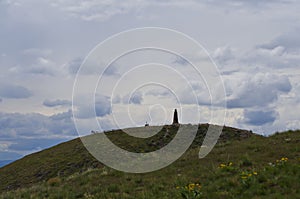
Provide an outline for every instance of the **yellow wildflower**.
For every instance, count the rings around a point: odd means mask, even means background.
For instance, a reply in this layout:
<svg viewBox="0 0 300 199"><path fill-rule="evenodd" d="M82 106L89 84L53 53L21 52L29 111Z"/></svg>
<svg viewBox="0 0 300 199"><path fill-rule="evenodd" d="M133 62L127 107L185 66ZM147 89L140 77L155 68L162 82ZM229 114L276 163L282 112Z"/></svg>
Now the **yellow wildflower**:
<svg viewBox="0 0 300 199"><path fill-rule="evenodd" d="M288 158L284 157L283 158L282 156L281 161L288 161Z"/></svg>
<svg viewBox="0 0 300 199"><path fill-rule="evenodd" d="M195 184L193 183L189 184L188 187L189 191L190 191L194 190L195 186Z"/></svg>
<svg viewBox="0 0 300 199"><path fill-rule="evenodd" d="M222 168L226 167L226 165L224 164L220 164L221 169Z"/></svg>

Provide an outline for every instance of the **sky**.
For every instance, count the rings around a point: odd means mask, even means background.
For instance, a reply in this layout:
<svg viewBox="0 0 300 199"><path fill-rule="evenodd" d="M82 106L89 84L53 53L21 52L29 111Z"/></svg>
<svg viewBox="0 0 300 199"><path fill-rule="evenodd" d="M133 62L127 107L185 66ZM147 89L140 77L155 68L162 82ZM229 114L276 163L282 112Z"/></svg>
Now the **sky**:
<svg viewBox="0 0 300 199"><path fill-rule="evenodd" d="M0 160L12 160L43 149L98 129L91 124L94 116L101 125L101 130L106 130L144 125L146 121L152 125L171 123L173 109L179 107L179 118L182 123L204 123L211 122L221 114L220 124L251 130L258 134L269 135L278 131L300 128L299 112L300 108L300 36L300 2L295 0L262 0L244 1L240 0L168 1L151 1L143 0L121 1L107 0L103 1L91 0L0 0ZM205 72L213 62L201 65L206 57L212 59L222 80L217 82L208 90L205 79L196 76L188 62L181 57L170 53L151 49L134 52L117 60L108 67L99 83L96 92L91 95L83 93L72 93L78 70L82 81L99 78L99 69L103 69L106 65L84 62L93 49L101 42L120 32L143 27L156 27L175 30L191 37L204 48L196 52L182 46L182 53L199 66ZM106 49L110 52L130 44L130 40L123 43L116 43ZM82 127L78 133L74 124L73 114ZM143 84L142 80L150 82L153 78L162 84ZM86 103L92 100L95 95L94 111ZM79 88L82 90L92 88L87 84ZM171 37L167 39L171 44L178 41ZM78 69L85 63L91 67ZM166 42L157 37L156 43ZM76 102L72 107L72 95ZM146 66L139 68L133 68L142 64ZM225 97L219 96L224 91ZM226 103L226 107L219 105Z"/></svg>

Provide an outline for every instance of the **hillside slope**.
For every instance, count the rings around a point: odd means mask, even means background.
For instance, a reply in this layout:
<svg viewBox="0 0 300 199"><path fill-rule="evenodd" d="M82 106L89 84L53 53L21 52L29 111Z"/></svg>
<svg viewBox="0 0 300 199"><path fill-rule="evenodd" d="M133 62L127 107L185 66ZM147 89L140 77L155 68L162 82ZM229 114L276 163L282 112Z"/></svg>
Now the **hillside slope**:
<svg viewBox="0 0 300 199"><path fill-rule="evenodd" d="M91 156L84 146L79 138L66 142L45 150L29 155L6 166L0 169L0 177L1 181L0 186L0 190L9 190L31 185L37 182L43 181L56 176L68 176L76 172L81 172L91 168L102 167L102 164L97 161L93 156ZM122 148L127 150L136 152L149 151L153 151L160 148L169 143L170 140L176 135L177 127L171 126L164 126L156 135L146 139L132 137L119 130L114 130L105 133L110 139L110 140ZM252 135L249 131L236 129L229 127L224 127L220 140L237 139L248 137ZM200 146L207 130L209 124L203 124L199 126L196 138L193 143L192 147ZM98 135L90 135L90 137Z"/></svg>
<svg viewBox="0 0 300 199"><path fill-rule="evenodd" d="M290 196L294 198L300 197L299 189L300 169L300 131L280 133L269 137L258 136L248 131L228 127L224 128L218 143L211 153L203 159L198 160L198 153L208 125L204 124L198 126L197 136L189 150L178 160L173 164L159 171L143 174L130 174L119 172L104 166L92 157L83 146L79 138L28 156L0 169L0 189L2 193L1 198L114 198L180 198L188 194L200 193L201 197L218 198L234 197L253 198L253 194L266 198ZM170 141L177 131L176 127L166 126L156 135L144 140L131 137L118 130L105 133L113 142L128 150L135 151L152 151L163 146ZM197 191L195 185L193 191L183 188L190 183L201 184L201 190ZM250 175L250 171L259 173L257 179L250 177L243 178L244 174ZM287 160L280 161L287 156ZM274 194L270 195L273 190Z"/></svg>

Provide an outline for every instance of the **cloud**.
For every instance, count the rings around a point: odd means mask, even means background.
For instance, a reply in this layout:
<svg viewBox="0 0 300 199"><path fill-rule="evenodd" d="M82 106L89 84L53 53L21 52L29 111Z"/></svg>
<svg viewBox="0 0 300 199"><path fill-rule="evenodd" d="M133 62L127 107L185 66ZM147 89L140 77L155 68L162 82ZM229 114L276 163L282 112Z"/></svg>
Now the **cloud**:
<svg viewBox="0 0 300 199"><path fill-rule="evenodd" d="M61 99L54 100L50 100L46 99L45 101L44 99L43 105L47 107L51 107L62 106L69 106L73 103L71 101L67 100L59 100Z"/></svg>
<svg viewBox="0 0 300 199"><path fill-rule="evenodd" d="M245 109L243 115L244 115L244 119L243 122L250 125L257 126L266 125L264 124L272 123L277 119L278 115L278 113L273 110L249 110Z"/></svg>
<svg viewBox="0 0 300 199"><path fill-rule="evenodd" d="M246 79L240 79L236 87L230 88L232 93L228 98L227 105L228 108L237 108L256 107L254 106L262 107L266 106L276 101L281 93L288 93L292 88L291 84L287 76L280 76L268 73L258 73L253 76ZM230 83L228 82L225 84L230 87Z"/></svg>
<svg viewBox="0 0 300 199"><path fill-rule="evenodd" d="M106 115L109 115L112 111L111 105L111 101L109 97L99 94L97 94L95 98L95 106L87 104L88 101L92 101L94 100L89 100L85 97L83 96L79 96L78 99L75 99L75 106L76 112L75 110L74 114L76 118L85 119L92 118L96 116L98 117L102 117Z"/></svg>
<svg viewBox="0 0 300 199"><path fill-rule="evenodd" d="M46 57L52 54L52 50L48 49L31 48L30 48L23 50L23 54L26 55L37 57Z"/></svg>
<svg viewBox="0 0 300 199"><path fill-rule="evenodd" d="M90 59L85 60L81 58L74 58L76 59L71 60L68 65L68 70L71 75L77 74L79 72L80 75L96 75L100 72L99 67L101 67L101 65L94 60Z"/></svg>
<svg viewBox="0 0 300 199"><path fill-rule="evenodd" d="M266 44L258 45L258 48L270 49L274 49L279 46L280 46L284 49L289 52L293 52L298 51L300 50L300 40L299 35L300 27L295 27L297 28L293 28L293 29L281 34L281 35L275 38Z"/></svg>
<svg viewBox="0 0 300 199"><path fill-rule="evenodd" d="M140 92L135 92L130 95L129 94L124 97L123 99L123 103L126 104L141 104L143 100L143 94Z"/></svg>
<svg viewBox="0 0 300 199"><path fill-rule="evenodd" d="M265 0L254 0L250 1L238 0L230 0L226 1L214 0L206 0L205 3L206 3L213 6L218 6L231 8L238 9L236 8L243 9L252 9L265 8L272 5L277 4L283 4L296 2L292 0L271 0L273 1Z"/></svg>
<svg viewBox="0 0 300 199"><path fill-rule="evenodd" d="M240 60L244 64L251 66L260 66L274 68L278 69L283 68L299 68L300 57L299 52L300 54L300 39L298 35L300 30L300 26L287 32L283 33L279 36L273 39L269 42L259 45L254 48L246 53Z"/></svg>
<svg viewBox="0 0 300 199"><path fill-rule="evenodd" d="M81 58L76 58L72 60L68 63L68 70L70 74L76 74L78 71L83 61L83 59Z"/></svg>
<svg viewBox="0 0 300 199"><path fill-rule="evenodd" d="M118 94L114 96L112 102L114 104L118 104L122 102L122 99L120 95Z"/></svg>
<svg viewBox="0 0 300 199"><path fill-rule="evenodd" d="M172 96L172 92L168 90L164 89L156 88L158 89L152 89L148 91L145 93L146 95L159 96L164 97L168 97Z"/></svg>
<svg viewBox="0 0 300 199"><path fill-rule="evenodd" d="M176 93L180 103L185 104L189 104L189 105L193 104L203 106L210 106L223 107L225 106L224 101L227 100L223 98L226 96L222 96L223 91L224 92L222 83L221 82L217 82L213 85L212 85L210 89L214 91L212 92L210 91L206 85L204 81L190 81L190 86L188 85L184 87L179 89Z"/></svg>
<svg viewBox="0 0 300 199"><path fill-rule="evenodd" d="M299 54L300 50L297 52L294 52L289 50L283 45L278 45L271 48L261 47L254 48L253 50L248 52L245 56L241 58L241 62L246 65L251 66L260 66L272 68L284 68L299 67L300 58Z"/></svg>
<svg viewBox="0 0 300 199"><path fill-rule="evenodd" d="M111 113L112 111L111 105L110 98L102 95L98 95L97 97L96 95L95 109L97 118L98 117L102 117Z"/></svg>
<svg viewBox="0 0 300 199"><path fill-rule="evenodd" d="M129 12L130 11L139 7L145 5L146 1L136 1L136 0L128 2L121 2L113 0L105 1L99 1L95 0L87 1L78 0L70 1L61 1L57 0L52 2L52 6L60 8L63 11L69 14L69 16L73 17L78 18L85 21L105 21L116 15L124 14Z"/></svg>
<svg viewBox="0 0 300 199"><path fill-rule="evenodd" d="M68 119L72 118L72 114L71 110L69 110L66 112L58 113L51 116L49 118L54 121L59 120L70 120Z"/></svg>
<svg viewBox="0 0 300 199"><path fill-rule="evenodd" d="M256 0L254 1L232 0L228 1L210 0L205 1L189 0L183 2L179 0L167 1L158 1L138 0L126 1L122 2L114 0L102 1L93 0L87 1L80 0L66 1L56 0L51 2L51 6L58 8L69 15L69 17L79 18L84 21L99 21L103 22L108 20L118 15L123 15L134 12L137 16L142 10L153 6L160 7L194 7L207 5L215 7L217 6L223 8L237 9L242 10L249 9L253 10L254 8L257 13L257 8L264 8L276 4L283 4L288 2L286 0L282 0L266 1L268 0L260 1Z"/></svg>
<svg viewBox="0 0 300 199"><path fill-rule="evenodd" d="M54 76L58 74L61 74L62 72L59 68L57 64L52 60L48 58L44 57L36 57L32 58L24 58L24 61L16 66L10 68L9 71L13 73L17 73L22 75L26 74L43 75ZM28 60L25 59L30 59Z"/></svg>
<svg viewBox="0 0 300 199"><path fill-rule="evenodd" d="M201 82L191 82L191 87L189 86L187 86L179 90L178 95L180 102L180 103L187 104L194 104L205 105L209 105L211 104L211 100L207 89Z"/></svg>
<svg viewBox="0 0 300 199"><path fill-rule="evenodd" d="M91 60L86 60L86 62L81 58L76 58L72 60L67 64L69 74L73 75L77 73L79 70L80 68L80 75L99 75L101 74L97 74L102 70L98 70L101 68L99 67L105 67L105 66L98 63L94 62ZM118 69L116 65L112 64L105 69L103 75L110 76L119 76Z"/></svg>
<svg viewBox="0 0 300 199"><path fill-rule="evenodd" d="M16 99L27 98L31 97L34 94L31 91L26 88L22 86L17 85L5 84L2 83L0 86L0 96L4 98L12 98Z"/></svg>
<svg viewBox="0 0 300 199"><path fill-rule="evenodd" d="M38 136L50 138L51 137L58 137L73 136L76 131L73 124L71 111L70 111L50 116L46 116L38 113L28 113L24 114L18 113L6 113L0 112L0 132L1 138L14 138L19 137L26 138L30 138Z"/></svg>
<svg viewBox="0 0 300 199"><path fill-rule="evenodd" d="M118 76L121 74L118 73L118 69L116 65L114 64L112 64L108 66L104 72L104 75L111 76Z"/></svg>
<svg viewBox="0 0 300 199"><path fill-rule="evenodd" d="M7 159L15 159L20 157L23 155L37 151L54 145L64 141L68 140L77 136L76 130L72 118L72 114L70 109L69 111L56 114L49 116L37 113L28 113L24 114L18 113L8 113L0 112L0 135L1 139L0 148L0 154L3 154L5 156L0 156L3 161L7 155Z"/></svg>
<svg viewBox="0 0 300 199"><path fill-rule="evenodd" d="M55 70L56 66L56 65L52 60L42 57L40 57L36 59L36 63L35 63L31 66L25 69L25 72L33 74L48 75L53 76L59 72Z"/></svg>
<svg viewBox="0 0 300 199"><path fill-rule="evenodd" d="M189 64L189 63L186 59L182 58L184 57L176 56L175 61L174 59L173 63L181 65L185 65L184 66Z"/></svg>
<svg viewBox="0 0 300 199"><path fill-rule="evenodd" d="M0 99L0 103L3 101L1 97Z"/></svg>
<svg viewBox="0 0 300 199"><path fill-rule="evenodd" d="M225 47L218 47L212 54L212 58L216 61L221 64L221 65L226 64L230 61L228 60L232 60L234 57L232 48L231 48L227 46L223 46Z"/></svg>

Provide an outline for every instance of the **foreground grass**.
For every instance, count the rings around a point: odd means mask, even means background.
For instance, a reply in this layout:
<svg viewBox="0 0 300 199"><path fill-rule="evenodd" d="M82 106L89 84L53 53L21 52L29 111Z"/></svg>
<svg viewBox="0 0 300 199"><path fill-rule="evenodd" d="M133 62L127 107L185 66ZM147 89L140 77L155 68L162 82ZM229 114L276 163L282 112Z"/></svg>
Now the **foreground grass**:
<svg viewBox="0 0 300 199"><path fill-rule="evenodd" d="M178 160L173 164L159 171L143 174L129 174L113 170L104 166L94 167L90 167L83 171L74 172L68 175L54 175L50 178L40 181L29 187L15 190L1 192L0 198L146 198L262 198L300 198L300 131L290 131L283 133L277 134L267 138L259 136L252 136L246 139L241 140L237 139L229 139L219 143L208 156L203 159L198 159L199 148L193 147Z"/></svg>

